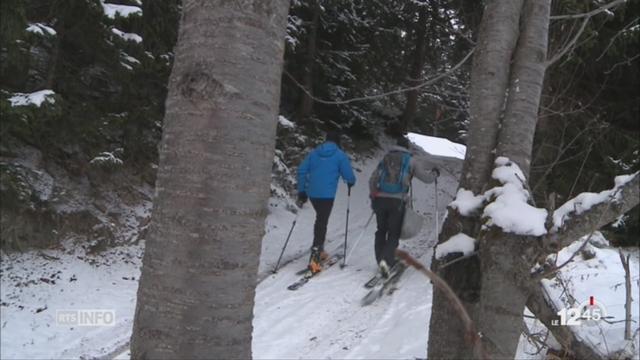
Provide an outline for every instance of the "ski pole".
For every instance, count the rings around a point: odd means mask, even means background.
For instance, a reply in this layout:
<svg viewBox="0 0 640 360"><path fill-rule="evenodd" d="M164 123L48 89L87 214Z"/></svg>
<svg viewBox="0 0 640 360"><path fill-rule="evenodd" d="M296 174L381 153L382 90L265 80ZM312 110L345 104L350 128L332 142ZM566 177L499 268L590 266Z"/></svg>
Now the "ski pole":
<svg viewBox="0 0 640 360"><path fill-rule="evenodd" d="M273 274L277 273L277 271L279 267L280 262L282 258L287 245L292 234L292 232L297 222L297 218L298 218L300 212L298 212L295 217L287 237L276 265L273 271L272 272Z"/></svg>
<svg viewBox="0 0 640 360"><path fill-rule="evenodd" d="M345 256L343 264L341 264L341 269L343 269L347 264L347 260L351 255L363 237L368 226L373 218L373 217L375 213L372 211L370 216L365 225L362 231L356 241L347 255L348 256Z"/></svg>
<svg viewBox="0 0 640 360"><path fill-rule="evenodd" d="M343 256L344 256L342 267L346 266L347 245L348 229L349 218L350 208L350 199L351 187L348 187L348 192L347 209L346 216L345 233L344 248L344 252Z"/></svg>

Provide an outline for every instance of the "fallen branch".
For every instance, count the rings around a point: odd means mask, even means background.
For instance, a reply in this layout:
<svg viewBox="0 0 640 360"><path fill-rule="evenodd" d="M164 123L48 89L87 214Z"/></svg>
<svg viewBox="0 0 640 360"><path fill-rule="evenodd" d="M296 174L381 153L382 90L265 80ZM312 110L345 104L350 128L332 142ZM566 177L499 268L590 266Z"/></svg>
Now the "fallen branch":
<svg viewBox="0 0 640 360"><path fill-rule="evenodd" d="M406 264L415 268L429 278L437 288L441 290L449 300L463 322L465 327L465 339L472 347L474 355L477 359L490 359L483 347L480 334L479 334L473 321L464 307L461 301L446 282L436 274L426 268L414 258L406 252L398 249L396 251L396 256L406 263Z"/></svg>

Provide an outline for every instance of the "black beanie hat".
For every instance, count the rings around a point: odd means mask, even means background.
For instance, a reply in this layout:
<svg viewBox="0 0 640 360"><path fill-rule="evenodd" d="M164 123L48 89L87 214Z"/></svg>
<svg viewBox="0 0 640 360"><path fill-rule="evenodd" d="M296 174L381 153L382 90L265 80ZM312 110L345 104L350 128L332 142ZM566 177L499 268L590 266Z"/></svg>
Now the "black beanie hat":
<svg viewBox="0 0 640 360"><path fill-rule="evenodd" d="M341 135L339 131L331 130L326 133L326 141L330 141L336 143L334 144L340 145L340 139Z"/></svg>
<svg viewBox="0 0 640 360"><path fill-rule="evenodd" d="M402 136L398 138L396 143L397 145L408 149L410 145L410 143L407 137L406 136Z"/></svg>

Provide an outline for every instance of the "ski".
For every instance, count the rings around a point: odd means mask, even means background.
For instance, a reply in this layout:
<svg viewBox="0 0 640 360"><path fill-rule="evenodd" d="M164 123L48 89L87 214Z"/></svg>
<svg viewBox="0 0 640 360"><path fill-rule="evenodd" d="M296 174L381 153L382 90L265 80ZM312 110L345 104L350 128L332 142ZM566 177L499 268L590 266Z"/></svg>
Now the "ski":
<svg viewBox="0 0 640 360"><path fill-rule="evenodd" d="M333 256L329 257L323 261L322 260L322 265L324 268L325 264L329 266L330 266L334 264L338 261L342 259L343 255L338 254ZM305 267L305 268L298 271L295 274L299 276L303 275L308 272L308 268ZM335 257L339 257L338 259L334 259Z"/></svg>
<svg viewBox="0 0 640 360"><path fill-rule="evenodd" d="M364 285L365 288L370 289L374 287L383 279L381 275L378 272L377 274L373 276L370 280L367 281Z"/></svg>
<svg viewBox="0 0 640 360"><path fill-rule="evenodd" d="M384 294L387 289L391 289L391 293L396 290L394 287L405 270L406 266L401 263L397 263L398 268L394 270L389 278L382 281L378 281L376 285L362 298L361 303L362 306L368 306L374 302Z"/></svg>
<svg viewBox="0 0 640 360"><path fill-rule="evenodd" d="M301 273L302 277L295 282L288 286L287 289L294 291L299 289L305 284L312 278L325 271L330 267L337 263L343 258L343 254L338 254L332 256L328 259L322 264L323 271L314 273L306 269Z"/></svg>

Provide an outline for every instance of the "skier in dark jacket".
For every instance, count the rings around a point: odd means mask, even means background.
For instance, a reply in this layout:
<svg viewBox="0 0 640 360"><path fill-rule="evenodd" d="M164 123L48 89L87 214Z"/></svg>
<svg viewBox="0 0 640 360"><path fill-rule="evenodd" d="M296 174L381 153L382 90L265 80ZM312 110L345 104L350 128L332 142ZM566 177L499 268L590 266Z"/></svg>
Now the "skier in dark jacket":
<svg viewBox="0 0 640 360"><path fill-rule="evenodd" d="M399 243L405 208L405 203L408 199L408 195L412 179L414 175L424 183L432 183L439 174L439 170L427 161L419 161L413 157L409 149L409 140L405 137L401 137L380 162L378 166L369 179L370 193L370 198L372 202L372 208L376 215L377 225L377 230L375 234L375 255L381 277L388 277L396 263L395 252Z"/></svg>
<svg viewBox="0 0 640 360"><path fill-rule="evenodd" d="M339 178L342 177L350 189L356 181L348 156L339 148L340 140L340 134L336 132L327 132L326 141L309 153L298 168L298 206L301 207L309 198L317 215L314 226L314 237L309 264L309 268L313 273L321 271L321 261L327 257L324 247L328 221L333 205Z"/></svg>

